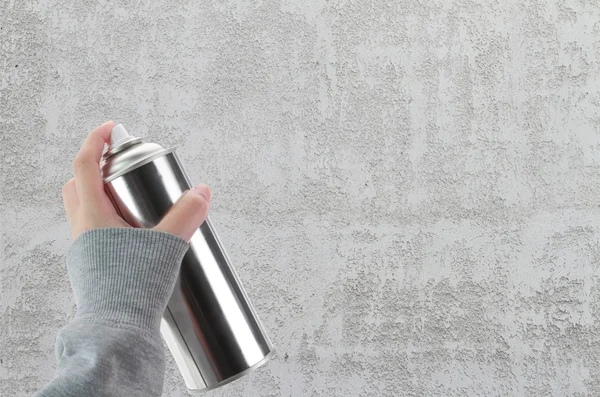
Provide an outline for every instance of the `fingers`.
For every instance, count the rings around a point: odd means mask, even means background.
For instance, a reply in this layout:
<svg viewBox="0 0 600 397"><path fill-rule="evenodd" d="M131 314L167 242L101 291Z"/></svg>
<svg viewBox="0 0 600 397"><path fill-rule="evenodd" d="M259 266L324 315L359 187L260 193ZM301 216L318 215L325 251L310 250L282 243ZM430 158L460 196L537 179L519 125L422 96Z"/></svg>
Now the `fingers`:
<svg viewBox="0 0 600 397"><path fill-rule="evenodd" d="M69 220L73 218L74 214L78 211L79 205L79 201L78 197L74 178L71 178L63 187L62 192L63 202L66 214Z"/></svg>
<svg viewBox="0 0 600 397"><path fill-rule="evenodd" d="M108 121L95 129L88 135L74 161L73 164L76 188L80 202L93 204L97 203L100 196L103 192L104 188L99 165L105 143L109 142L110 134L114 124L112 121Z"/></svg>
<svg viewBox="0 0 600 397"><path fill-rule="evenodd" d="M211 192L208 186L201 184L187 191L173 206L160 222L153 230L168 232L179 236L189 242L194 233L207 218L211 196Z"/></svg>

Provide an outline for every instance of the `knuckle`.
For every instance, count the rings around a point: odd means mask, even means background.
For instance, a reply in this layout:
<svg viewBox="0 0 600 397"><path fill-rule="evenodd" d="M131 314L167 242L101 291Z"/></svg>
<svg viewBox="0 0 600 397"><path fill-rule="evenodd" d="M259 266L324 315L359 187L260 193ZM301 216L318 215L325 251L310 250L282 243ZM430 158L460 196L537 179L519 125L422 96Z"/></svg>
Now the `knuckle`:
<svg viewBox="0 0 600 397"><path fill-rule="evenodd" d="M70 193L73 187L74 183L74 179L71 179L65 183L62 188L62 192L63 196L65 196Z"/></svg>
<svg viewBox="0 0 600 397"><path fill-rule="evenodd" d="M76 169L80 169L84 167L86 163L86 159L84 155L80 153L76 155L73 161L73 168Z"/></svg>

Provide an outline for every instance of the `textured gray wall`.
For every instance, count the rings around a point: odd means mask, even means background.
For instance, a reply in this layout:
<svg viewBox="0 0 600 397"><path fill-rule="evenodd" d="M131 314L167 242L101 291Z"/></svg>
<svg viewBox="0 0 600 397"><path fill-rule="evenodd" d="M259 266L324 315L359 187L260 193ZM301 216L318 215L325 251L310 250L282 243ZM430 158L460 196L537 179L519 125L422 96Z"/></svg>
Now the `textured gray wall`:
<svg viewBox="0 0 600 397"><path fill-rule="evenodd" d="M600 396L600 8L597 1L459 1L247 1L190 1L82 2L10 0L0 4L0 107L2 203L0 394L26 397L52 377L54 335L75 313L65 270L65 253L71 243L60 197L61 186L71 176L71 161L88 130L109 118L125 124L131 132L167 146L177 146L194 182L206 182L214 189L213 219L278 350L278 357L261 369L209 396ZM171 361L166 375L165 396L186 396L185 388Z"/></svg>

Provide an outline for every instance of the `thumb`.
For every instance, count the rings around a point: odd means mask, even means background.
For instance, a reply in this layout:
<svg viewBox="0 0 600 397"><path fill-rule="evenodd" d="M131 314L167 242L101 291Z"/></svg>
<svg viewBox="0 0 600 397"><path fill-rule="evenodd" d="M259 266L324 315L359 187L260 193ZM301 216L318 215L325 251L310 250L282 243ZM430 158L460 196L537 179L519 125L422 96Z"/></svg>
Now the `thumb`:
<svg viewBox="0 0 600 397"><path fill-rule="evenodd" d="M211 196L210 188L204 184L200 184L185 192L182 196L171 208L163 218L159 224L152 229L165 232L177 235L189 242L194 233L207 218Z"/></svg>

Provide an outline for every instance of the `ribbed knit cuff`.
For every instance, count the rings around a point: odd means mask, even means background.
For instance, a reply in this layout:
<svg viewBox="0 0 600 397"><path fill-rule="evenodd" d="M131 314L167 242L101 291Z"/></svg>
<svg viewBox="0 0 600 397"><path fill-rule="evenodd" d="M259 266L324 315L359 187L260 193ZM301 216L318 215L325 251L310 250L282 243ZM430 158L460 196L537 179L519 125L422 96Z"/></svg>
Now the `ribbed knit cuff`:
<svg viewBox="0 0 600 397"><path fill-rule="evenodd" d="M173 234L146 229L128 228L103 228L86 231L75 239L67 255L67 267L77 306L77 316L136 326L145 330L158 331L161 318L174 288L181 262L189 246L185 240Z"/></svg>

